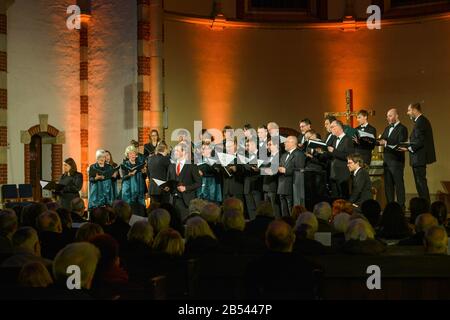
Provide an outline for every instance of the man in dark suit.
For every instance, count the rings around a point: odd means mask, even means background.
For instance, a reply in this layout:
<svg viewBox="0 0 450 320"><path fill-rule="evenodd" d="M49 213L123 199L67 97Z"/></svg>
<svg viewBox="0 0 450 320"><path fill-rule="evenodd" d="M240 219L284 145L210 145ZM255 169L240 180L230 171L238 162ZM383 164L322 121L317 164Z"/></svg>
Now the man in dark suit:
<svg viewBox="0 0 450 320"><path fill-rule="evenodd" d="M237 156L237 142L232 140L226 142L226 154L232 155L236 157L229 165L223 168L223 199L232 198L236 198L242 201L242 203L245 203L244 192L244 186L245 172L244 165L239 163Z"/></svg>
<svg viewBox="0 0 450 320"><path fill-rule="evenodd" d="M278 194L280 198L281 206L281 212L283 216L290 216L293 204L293 188L294 172L301 169L305 167L305 157L304 153L297 149L298 143L298 139L293 136L289 136L285 142L285 146L286 152L282 156L280 160L280 166L278 170L279 174L278 185Z"/></svg>
<svg viewBox="0 0 450 320"><path fill-rule="evenodd" d="M151 156L147 159L147 171L150 178L150 182L149 193L151 200L160 203L168 203L170 200L170 194L160 189L153 179L164 180L166 179L169 166L170 166L170 158L168 155L168 147L164 142L160 142L158 146L156 147L155 154Z"/></svg>
<svg viewBox="0 0 450 320"><path fill-rule="evenodd" d="M256 210L262 200L262 184L263 180L258 167L257 168L258 153L258 149L256 139L247 141L248 151L248 157L249 163L244 165L244 195L249 216L250 219L255 219L256 215Z"/></svg>
<svg viewBox="0 0 450 320"><path fill-rule="evenodd" d="M333 145L328 147L328 156L331 157L330 180L332 195L333 198L349 199L349 187L348 185L350 176L350 172L347 166L347 157L354 152L353 142L351 138L345 134L343 124L340 120L335 120L331 123L330 128L332 133L336 138Z"/></svg>
<svg viewBox="0 0 450 320"><path fill-rule="evenodd" d="M389 124L385 129L378 144L384 147L384 183L386 198L388 203L395 201L395 194L398 203L405 209L405 190L404 177L405 157L405 153L393 147L399 144L399 143L407 141L408 137L408 132L407 127L400 123L397 109L393 108L387 112L387 120Z"/></svg>
<svg viewBox="0 0 450 320"><path fill-rule="evenodd" d="M410 151L410 165L412 166L416 187L419 197L426 199L430 204L430 198L426 175L426 166L435 162L436 162L436 157L432 127L429 121L422 113L421 106L419 103L409 104L407 115L415 122L414 127L410 136L410 142L411 146L407 149L403 149L403 151Z"/></svg>
<svg viewBox="0 0 450 320"><path fill-rule="evenodd" d="M352 193L348 201L357 206L361 207L362 203L367 200L372 199L372 191L371 193L372 186L370 178L368 171L364 167L364 163L361 155L357 154L355 154L348 156L348 159L347 163L349 170L352 174Z"/></svg>
<svg viewBox="0 0 450 320"><path fill-rule="evenodd" d="M271 155L267 162L261 166L261 174L263 177L263 185L264 201L269 201L272 205L274 212L275 217L281 217L279 201L277 194L278 186L278 172L280 157L278 144L269 141L267 149L270 151Z"/></svg>
<svg viewBox="0 0 450 320"><path fill-rule="evenodd" d="M174 149L174 155L176 163L171 164L168 169L167 180L174 180L178 182L176 189L170 191L172 195L172 204L179 213L182 221L189 215L188 208L191 200L196 198L196 192L201 186L201 179L197 165L189 163L186 160L191 149L184 143L179 143Z"/></svg>
<svg viewBox="0 0 450 320"><path fill-rule="evenodd" d="M372 157L372 152L375 147L377 134L376 128L372 126L368 123L368 119L369 115L366 110L360 110L357 116L357 120L359 125L356 130L371 134L374 136L374 140L370 140L359 137L354 137L355 147L355 152L361 155L364 162L367 166L370 166Z"/></svg>

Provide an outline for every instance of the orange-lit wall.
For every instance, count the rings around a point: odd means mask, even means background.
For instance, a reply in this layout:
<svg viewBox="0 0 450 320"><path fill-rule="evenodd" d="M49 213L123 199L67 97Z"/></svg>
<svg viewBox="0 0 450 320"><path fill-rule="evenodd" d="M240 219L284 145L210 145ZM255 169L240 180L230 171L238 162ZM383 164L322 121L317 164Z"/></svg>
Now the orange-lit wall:
<svg viewBox="0 0 450 320"><path fill-rule="evenodd" d="M400 107L402 121L411 129L412 125L405 115L407 104L412 101L424 101L424 111L433 123L439 162L429 169L430 188L433 193L440 189L440 180L450 180L450 162L444 160L450 156L446 134L447 123L450 118L450 58L450 22L435 22L387 27L379 31L360 30L348 33L330 30L302 30L226 29L222 31L213 31L207 27L166 20L166 78L165 83L167 104L170 108L170 129L184 127L191 129L195 120L203 120L206 127L213 126L221 128L226 124L241 126L248 121L255 126L273 119L283 126L296 127L299 119L310 116L316 128L322 131L323 112L345 110L345 90L353 87L355 108L365 107L376 111L378 115L371 120L380 131L385 128L385 111L391 106ZM406 172L407 190L410 194L415 192L411 170L408 166Z"/></svg>

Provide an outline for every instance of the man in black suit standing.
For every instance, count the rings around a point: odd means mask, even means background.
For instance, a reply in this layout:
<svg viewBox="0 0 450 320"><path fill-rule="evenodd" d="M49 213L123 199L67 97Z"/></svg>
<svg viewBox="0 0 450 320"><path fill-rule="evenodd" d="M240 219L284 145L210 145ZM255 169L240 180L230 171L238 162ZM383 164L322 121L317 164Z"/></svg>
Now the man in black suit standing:
<svg viewBox="0 0 450 320"><path fill-rule="evenodd" d="M393 147L408 140L408 132L407 127L400 123L397 109L393 108L387 112L387 120L389 124L385 129L378 144L384 147L384 183L386 199L388 203L395 201L395 194L398 203L405 209L405 190L404 177L405 157L405 153Z"/></svg>
<svg viewBox="0 0 450 320"><path fill-rule="evenodd" d="M367 200L372 199L372 186L369 173L364 167L364 163L361 155L357 154L354 154L347 157L347 163L349 170L352 174L352 193L348 201L357 206L361 207L362 203Z"/></svg>
<svg viewBox="0 0 450 320"><path fill-rule="evenodd" d="M170 200L170 195L166 192L160 189L153 179L164 180L167 178L167 174L170 164L170 158L168 155L168 146L164 142L160 142L155 150L155 154L147 158L147 170L150 180L149 193L151 200L160 203L168 203Z"/></svg>
<svg viewBox="0 0 450 320"><path fill-rule="evenodd" d="M285 148L286 152L282 156L280 160L280 166L278 170L279 174L278 185L278 194L280 198L281 206L281 212L283 216L290 216L291 211L293 206L293 186L294 174L295 170L299 170L305 167L305 157L304 153L297 149L298 143L298 139L294 136L289 136L285 142Z"/></svg>
<svg viewBox="0 0 450 320"><path fill-rule="evenodd" d="M361 155L365 165L370 166L372 157L372 152L375 147L376 143L377 132L375 127L371 126L368 121L369 113L365 110L360 110L357 116L357 120L359 125L356 130L371 134L374 136L374 140L367 140L356 137L354 138L355 146L355 152Z"/></svg>
<svg viewBox="0 0 450 320"><path fill-rule="evenodd" d="M353 140L345 134L343 124L340 120L335 120L331 123L330 128L332 133L336 138L333 145L328 147L328 153L331 158L330 181L331 185L332 197L334 198L349 199L349 187L348 185L350 176L350 172L347 166L347 157L354 152Z"/></svg>
<svg viewBox="0 0 450 320"><path fill-rule="evenodd" d="M237 147L237 140L228 140L226 143L226 153L235 157L233 161L225 167L223 166L223 199L232 198L236 198L242 201L242 203L245 203L244 192L244 186L245 172L244 165L240 162L238 158Z"/></svg>
<svg viewBox="0 0 450 320"><path fill-rule="evenodd" d="M264 201L269 201L272 205L274 212L275 217L281 217L279 202L277 195L278 185L278 170L280 157L279 152L279 145L276 143L272 143L272 141L268 141L268 149L271 155L268 161L261 166L261 172L263 176L263 183Z"/></svg>
<svg viewBox="0 0 450 320"><path fill-rule="evenodd" d="M167 180L174 180L178 182L178 186L173 190L169 190L172 194L172 203L173 205L179 213L182 221L189 215L188 209L190 201L196 197L196 192L201 186L201 179L197 165L189 163L187 160L190 149L186 143L179 143L174 149L174 156L176 163L170 164L167 176Z"/></svg>
<svg viewBox="0 0 450 320"><path fill-rule="evenodd" d="M436 157L432 127L429 121L422 113L421 106L419 103L409 104L407 115L415 122L410 138L410 146L408 149L404 148L403 151L410 151L410 165L412 166L416 187L419 197L426 199L430 204L430 196L426 176L426 166L435 162L436 162Z"/></svg>

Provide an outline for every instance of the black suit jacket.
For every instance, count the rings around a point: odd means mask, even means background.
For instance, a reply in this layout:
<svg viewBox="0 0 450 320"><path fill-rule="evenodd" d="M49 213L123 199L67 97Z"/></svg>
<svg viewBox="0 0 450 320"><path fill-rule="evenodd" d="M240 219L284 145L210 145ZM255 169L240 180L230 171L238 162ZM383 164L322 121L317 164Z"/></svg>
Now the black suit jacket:
<svg viewBox="0 0 450 320"><path fill-rule="evenodd" d="M372 194L371 190L372 186L369 174L367 170L363 168L360 168L355 176L353 176L352 192L349 201L359 206L365 201L372 198Z"/></svg>
<svg viewBox="0 0 450 320"><path fill-rule="evenodd" d="M410 162L411 166L424 166L436 162L436 157L434 143L433 133L431 125L428 119L423 115L422 115L416 119L415 124L410 137L410 141L413 151L410 155Z"/></svg>
<svg viewBox="0 0 450 320"><path fill-rule="evenodd" d="M278 177L279 173L275 171L273 175L263 175L263 191L266 193L277 193L278 187ZM269 163L265 164L262 165L261 168L271 168L271 163L270 165L270 160ZM279 157L279 152L275 155L271 156L271 160L272 158L273 157ZM278 170L278 167L275 169Z"/></svg>
<svg viewBox="0 0 450 320"><path fill-rule="evenodd" d="M150 178L150 182L149 195L157 195L161 194L161 190L154 181L153 178L165 181L164 180L167 178L167 173L171 162L169 156L164 156L159 153L149 157L147 161L147 171Z"/></svg>
<svg viewBox="0 0 450 320"><path fill-rule="evenodd" d="M350 176L350 172L347 166L347 156L354 153L354 148L352 139L346 135L341 139L337 148L335 147L337 142L337 137L333 144L334 149L332 153L330 153L332 158L331 163L330 178L336 181L341 182L348 180Z"/></svg>
<svg viewBox="0 0 450 320"><path fill-rule="evenodd" d="M298 149L292 151L291 155L287 158L288 154L287 152L282 155L280 161L280 167L286 168L286 173L283 174L279 173L278 184L278 194L283 195L293 195L293 188L294 172L301 169L305 168L305 154Z"/></svg>
<svg viewBox="0 0 450 320"><path fill-rule="evenodd" d="M238 160L236 158L233 163L228 166L236 166L237 172L231 172L228 170L232 175L231 178L224 170L223 177L223 194L225 198L230 195L234 196L239 195L243 195L244 192L245 169L243 164L238 164Z"/></svg>
<svg viewBox="0 0 450 320"><path fill-rule="evenodd" d="M380 139L386 140L388 145L394 146L400 143L408 140L408 132L407 127L400 123L395 126L390 136L389 135L390 126L386 127ZM389 166L404 166L405 162L405 153L403 152L396 151L388 147L384 147L384 163Z"/></svg>
<svg viewBox="0 0 450 320"><path fill-rule="evenodd" d="M179 176L176 175L176 164L170 164L167 176L167 180L174 180L179 182L179 184L186 186L186 192L180 193L176 190L172 190L172 194L181 196L187 208L192 199L196 198L196 192L201 186L201 179L197 165L185 163L181 171Z"/></svg>
<svg viewBox="0 0 450 320"><path fill-rule="evenodd" d="M358 143L360 144L355 144L355 152L360 154L363 155L369 155L371 156L372 151L375 147L376 145L375 143L371 144L370 144L363 142ZM375 139L377 138L377 129L369 124L366 124L368 125L364 128L363 129L360 125L354 129L358 130L363 131L374 135ZM366 165L370 165L370 162L369 164Z"/></svg>
<svg viewBox="0 0 450 320"><path fill-rule="evenodd" d="M262 184L263 180L261 175L260 174L259 170L257 171L253 170L254 164L252 164L255 160L254 161L255 157L257 160L257 155L255 155L250 157L252 161L248 164L244 165L244 176L245 174L244 183L244 194L249 194L253 191L257 191L262 192Z"/></svg>

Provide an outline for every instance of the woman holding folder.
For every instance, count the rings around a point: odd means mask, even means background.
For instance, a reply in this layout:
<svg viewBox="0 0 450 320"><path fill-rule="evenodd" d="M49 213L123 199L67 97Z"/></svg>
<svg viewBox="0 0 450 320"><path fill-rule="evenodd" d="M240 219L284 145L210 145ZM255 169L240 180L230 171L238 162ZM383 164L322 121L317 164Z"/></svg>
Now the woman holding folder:
<svg viewBox="0 0 450 320"><path fill-rule="evenodd" d="M60 197L60 203L62 207L66 209L71 210L71 204L72 200L79 197L79 193L82 187L83 183L83 177L81 173L77 171L77 167L75 161L71 158L69 158L64 161L63 168L64 172L59 181L59 184L64 186L61 192Z"/></svg>
<svg viewBox="0 0 450 320"><path fill-rule="evenodd" d="M103 150L97 150L96 154L96 158L97 162L89 167L89 202L88 207L90 210L99 207L107 205L111 205L114 200L114 190L112 180L118 177L118 172L110 165L106 163L106 152Z"/></svg>
<svg viewBox="0 0 450 320"><path fill-rule="evenodd" d="M146 170L145 165L145 159L142 157L138 157L138 151L136 147L131 145L126 148L125 153L126 158L121 165L122 175L122 180L121 199L129 203L132 208L134 214L145 216L145 179L143 173Z"/></svg>

